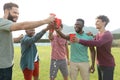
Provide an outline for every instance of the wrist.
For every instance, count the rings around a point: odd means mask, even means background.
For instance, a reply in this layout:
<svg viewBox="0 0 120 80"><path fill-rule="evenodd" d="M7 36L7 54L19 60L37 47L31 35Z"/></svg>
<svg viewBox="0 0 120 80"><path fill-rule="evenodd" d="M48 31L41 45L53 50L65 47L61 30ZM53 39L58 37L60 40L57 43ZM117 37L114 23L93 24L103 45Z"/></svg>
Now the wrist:
<svg viewBox="0 0 120 80"><path fill-rule="evenodd" d="M54 32L54 29L50 29L49 32L52 33Z"/></svg>
<svg viewBox="0 0 120 80"><path fill-rule="evenodd" d="M54 29L58 32L60 30L58 29Z"/></svg>
<svg viewBox="0 0 120 80"><path fill-rule="evenodd" d="M79 38L77 42L80 43L80 39Z"/></svg>
<svg viewBox="0 0 120 80"><path fill-rule="evenodd" d="M42 32L45 33L46 33L47 29L43 29Z"/></svg>

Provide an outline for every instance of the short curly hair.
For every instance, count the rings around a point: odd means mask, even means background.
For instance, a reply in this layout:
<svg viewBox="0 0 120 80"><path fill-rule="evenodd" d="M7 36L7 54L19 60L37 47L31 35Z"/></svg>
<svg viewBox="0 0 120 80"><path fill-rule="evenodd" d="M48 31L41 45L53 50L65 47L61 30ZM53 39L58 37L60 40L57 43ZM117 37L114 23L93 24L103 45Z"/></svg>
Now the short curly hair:
<svg viewBox="0 0 120 80"><path fill-rule="evenodd" d="M99 17L98 15L96 19L101 19L103 21L101 22L106 22L105 26L110 22L109 18L107 16L103 15L99 15Z"/></svg>
<svg viewBox="0 0 120 80"><path fill-rule="evenodd" d="M83 28L85 23L83 19L79 18L75 20L77 21L81 21L82 22L82 26Z"/></svg>

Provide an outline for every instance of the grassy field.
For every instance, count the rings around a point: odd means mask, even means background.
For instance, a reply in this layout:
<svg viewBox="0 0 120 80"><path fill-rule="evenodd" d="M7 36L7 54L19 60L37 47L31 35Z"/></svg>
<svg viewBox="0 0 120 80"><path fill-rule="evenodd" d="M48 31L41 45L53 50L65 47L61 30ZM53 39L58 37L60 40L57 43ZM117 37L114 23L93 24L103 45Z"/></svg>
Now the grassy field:
<svg viewBox="0 0 120 80"><path fill-rule="evenodd" d="M50 61L50 57L51 47L49 46L39 46L37 47L38 49L40 60L40 80L49 80L49 71ZM20 68L20 64L19 66L20 62L20 58L21 54L20 51L20 47L17 46L13 49L15 49L14 60L13 75L13 79L11 80L24 80L22 72ZM115 58L116 64L114 76L114 80L120 80L120 75L119 77L120 73L120 64L119 60L120 60L119 58L120 54L120 48L114 48L116 47L112 48L112 52ZM90 80L97 80L97 71L96 69L95 73L90 75ZM56 80L63 80L62 75L61 76L60 71L57 75ZM79 79L77 80L80 80L80 78L79 74L78 77Z"/></svg>

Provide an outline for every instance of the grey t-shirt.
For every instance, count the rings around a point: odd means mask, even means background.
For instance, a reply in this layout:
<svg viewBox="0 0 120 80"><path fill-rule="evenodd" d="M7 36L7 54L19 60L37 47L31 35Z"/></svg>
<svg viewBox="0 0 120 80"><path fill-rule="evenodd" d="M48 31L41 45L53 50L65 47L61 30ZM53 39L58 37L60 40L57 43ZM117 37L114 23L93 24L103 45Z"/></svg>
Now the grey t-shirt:
<svg viewBox="0 0 120 80"><path fill-rule="evenodd" d="M0 18L0 68L7 68L13 65L13 59L14 55L13 52L14 54L13 45L12 34L10 30L10 28L13 22L6 19Z"/></svg>

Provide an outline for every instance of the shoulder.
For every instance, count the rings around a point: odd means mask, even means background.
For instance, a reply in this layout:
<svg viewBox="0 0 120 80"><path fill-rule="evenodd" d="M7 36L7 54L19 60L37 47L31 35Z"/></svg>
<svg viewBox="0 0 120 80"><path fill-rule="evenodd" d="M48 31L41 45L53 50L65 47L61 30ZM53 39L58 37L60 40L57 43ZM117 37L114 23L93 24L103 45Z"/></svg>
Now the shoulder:
<svg viewBox="0 0 120 80"><path fill-rule="evenodd" d="M105 34L103 35L108 35L106 36L111 35L113 34L109 31L107 31L103 33Z"/></svg>
<svg viewBox="0 0 120 80"><path fill-rule="evenodd" d="M93 34L91 33L84 33L84 34L88 40L92 40L93 38Z"/></svg>
<svg viewBox="0 0 120 80"><path fill-rule="evenodd" d="M21 40L22 41L26 41L24 40L31 38L29 36L25 35Z"/></svg>
<svg viewBox="0 0 120 80"><path fill-rule="evenodd" d="M0 19L0 24L12 24L13 22L9 20L1 18Z"/></svg>
<svg viewBox="0 0 120 80"><path fill-rule="evenodd" d="M110 31L106 31L104 34L104 36L108 37L112 36L111 37L113 36L111 32Z"/></svg>
<svg viewBox="0 0 120 80"><path fill-rule="evenodd" d="M9 20L1 18L0 19L0 28L2 28L4 30L10 30L11 25L12 27L13 22Z"/></svg>

